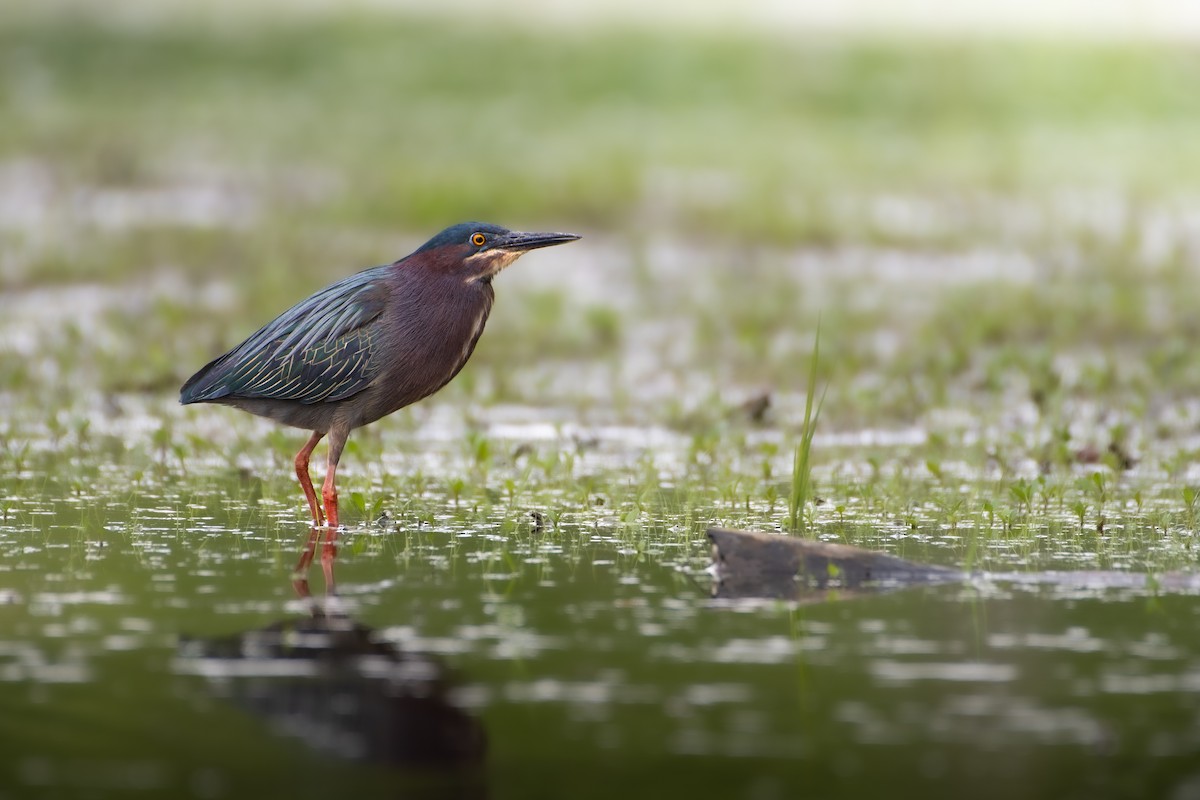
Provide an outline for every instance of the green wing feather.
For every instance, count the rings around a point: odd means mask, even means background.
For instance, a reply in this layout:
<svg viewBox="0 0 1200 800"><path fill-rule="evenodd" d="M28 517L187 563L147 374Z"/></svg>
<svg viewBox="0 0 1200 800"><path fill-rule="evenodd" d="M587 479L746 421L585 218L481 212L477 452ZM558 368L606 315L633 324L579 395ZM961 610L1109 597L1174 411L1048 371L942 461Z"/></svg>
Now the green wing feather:
<svg viewBox="0 0 1200 800"><path fill-rule="evenodd" d="M344 399L364 390L377 375L381 365L379 347L383 330L378 320L384 309L386 295L384 282L391 267L380 267L358 273L330 286L281 314L231 351L208 364L182 386L181 403L210 401L228 397L278 399L310 404Z"/></svg>

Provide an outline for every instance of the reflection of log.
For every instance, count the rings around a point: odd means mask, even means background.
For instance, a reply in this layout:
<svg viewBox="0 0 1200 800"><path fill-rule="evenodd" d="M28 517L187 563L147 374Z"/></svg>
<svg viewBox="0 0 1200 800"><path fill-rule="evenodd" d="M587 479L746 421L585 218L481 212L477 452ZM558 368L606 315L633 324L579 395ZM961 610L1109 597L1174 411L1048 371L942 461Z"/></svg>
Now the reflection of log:
<svg viewBox="0 0 1200 800"><path fill-rule="evenodd" d="M756 597L795 598L807 592L836 589L862 592L922 583L963 580L966 574L956 570L913 562L875 551L784 535L711 528L706 532L713 543L713 558L717 581L713 593L719 597Z"/></svg>

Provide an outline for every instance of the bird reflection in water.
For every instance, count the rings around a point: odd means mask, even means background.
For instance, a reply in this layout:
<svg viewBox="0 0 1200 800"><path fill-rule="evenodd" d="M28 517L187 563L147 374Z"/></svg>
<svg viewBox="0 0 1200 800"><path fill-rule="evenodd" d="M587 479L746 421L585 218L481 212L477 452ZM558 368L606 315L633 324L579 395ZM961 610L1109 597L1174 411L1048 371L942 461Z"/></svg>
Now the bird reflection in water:
<svg viewBox="0 0 1200 800"><path fill-rule="evenodd" d="M313 601L308 580L308 574L315 555L317 543L320 539L320 529L314 526L310 529L310 533L292 575L292 587L302 599ZM322 547L321 563L326 589L326 596L331 597L336 596L336 582L333 565L337 545L335 540L327 537ZM324 612L315 601L312 606L313 615Z"/></svg>
<svg viewBox="0 0 1200 800"><path fill-rule="evenodd" d="M293 589L309 603L309 614L230 636L185 641L180 647L183 670L206 676L214 692L267 721L274 732L302 741L315 751L354 761L388 765L435 780L447 790L436 797L485 797L482 774L487 738L480 722L452 702L453 675L441 661L429 655L403 651L371 628L347 617L336 605L332 555L321 560L326 580L326 598L312 598L307 577L320 532L314 527L292 578Z"/></svg>

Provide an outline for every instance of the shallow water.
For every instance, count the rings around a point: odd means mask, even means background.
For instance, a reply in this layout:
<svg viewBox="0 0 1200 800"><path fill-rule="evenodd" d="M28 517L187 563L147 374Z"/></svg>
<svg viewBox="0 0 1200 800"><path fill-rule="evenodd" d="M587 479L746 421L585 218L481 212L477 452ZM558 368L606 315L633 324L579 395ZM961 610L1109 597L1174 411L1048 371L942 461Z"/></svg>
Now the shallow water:
<svg viewBox="0 0 1200 800"><path fill-rule="evenodd" d="M528 472L523 459L498 459L485 479L491 503L468 490L456 504L443 487L450 476L470 473L472 458L454 431L431 423L350 455L342 491L369 493L333 561L338 596L326 598L319 550L306 585L292 586L292 569L309 536L285 469L245 455L235 477L220 457L197 458L185 475L165 452L161 464L102 466L100 443L72 464L35 449L22 475L6 479L10 509L0 529L0 741L0 797L235 797L340 795L466 797L718 796L764 798L835 794L1200 797L1200 597L1136 585L1114 588L983 579L865 596L832 592L793 603L712 600L705 510L665 498L687 472L686 437L611 426L582 431L545 430L513 410L486 432L491 449L510 454L523 442L538 456L583 439L571 481L530 490L510 486ZM291 630L314 616L363 625L370 644L447 682L444 698L427 677L388 678L386 659L329 683L328 662L297 662L297 639L285 639L285 659L237 637L285 621ZM852 524L854 543L951 566L960 563L956 532L919 526L904 533L862 515ZM1039 559L1036 535L1000 548L991 565L1092 566L1105 563L1092 545L1053 545L1055 556ZM634 469L643 442L655 445L660 495L632 518L611 474ZM354 759L403 760L414 736L438 754L487 740L482 764L464 756L432 771ZM424 470L431 487L415 499L387 485L387 475ZM437 713L394 700L435 696ZM136 416L119 435L137 444Z"/></svg>
<svg viewBox="0 0 1200 800"><path fill-rule="evenodd" d="M821 421L814 534L985 576L885 593L825 592L790 601L713 599L708 525L775 530L786 512L792 446L804 406L799 377L770 393L768 421L753 423L737 406L758 390L714 377L721 362L693 332L691 315L627 313L622 340L607 359L522 358L520 366L481 371L480 386L448 392L354 435L339 472L347 530L332 565L338 593L328 595L319 556L301 584L291 574L309 536L290 461L303 436L226 409L183 409L157 384L132 392L121 370L141 345L142 325L115 326L163 298L186 294L204 310L228 306L232 287L166 276L134 286L31 288L0 299L0 366L26 383L0 389L0 797L510 797L711 796L757 799L844 795L1200 798L1200 638L1195 521L1195 403L1173 398L1146 408L1080 392L1047 414L1024 387L953 396L900 423ZM807 302L823 305L819 275L832 262L867 306L886 304L900 285L944 282L943 261L854 248L782 260ZM510 326L536 290L605 300L622 309L639 298L634 260L600 249L604 267L513 273ZM695 254L650 248L660 282L674 278L685 308L720 308L706 282L681 280ZM1116 407L1139 457L1129 470L1074 458L1073 449L1108 441ZM1021 255L955 260L958 281L1032 281ZM1044 580L1046 570L1108 571L1102 579ZM520 391L489 391L502 378L549 405L522 406ZM853 384L868 396L884 389L881 377L862 372ZM880 327L877 346L890 351L901 341ZM811 346L793 333L789 347L807 356ZM1058 441L1068 456L1041 465ZM1181 585L1160 578L1170 571L1192 576Z"/></svg>

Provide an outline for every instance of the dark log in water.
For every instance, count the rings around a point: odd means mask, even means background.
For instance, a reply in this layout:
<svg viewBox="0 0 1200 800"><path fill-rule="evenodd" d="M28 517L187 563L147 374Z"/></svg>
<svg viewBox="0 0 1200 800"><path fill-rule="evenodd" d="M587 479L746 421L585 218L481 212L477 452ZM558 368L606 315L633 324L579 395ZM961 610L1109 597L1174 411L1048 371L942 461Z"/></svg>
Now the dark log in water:
<svg viewBox="0 0 1200 800"><path fill-rule="evenodd" d="M706 532L713 543L714 596L720 598L770 598L816 601L835 591L840 599L918 584L976 581L1077 590L1129 590L1153 594L1163 592L1200 593L1200 573L1172 571L1155 575L1115 571L1052 571L1021 573L969 572L906 560L877 551L779 534L711 528Z"/></svg>
<svg viewBox="0 0 1200 800"><path fill-rule="evenodd" d="M944 582L963 580L967 575L961 571L909 561L876 551L785 535L715 528L706 531L713 544L713 558L717 581L713 593L719 597L766 597L793 598L802 593L837 589L855 592L874 591L917 583Z"/></svg>

